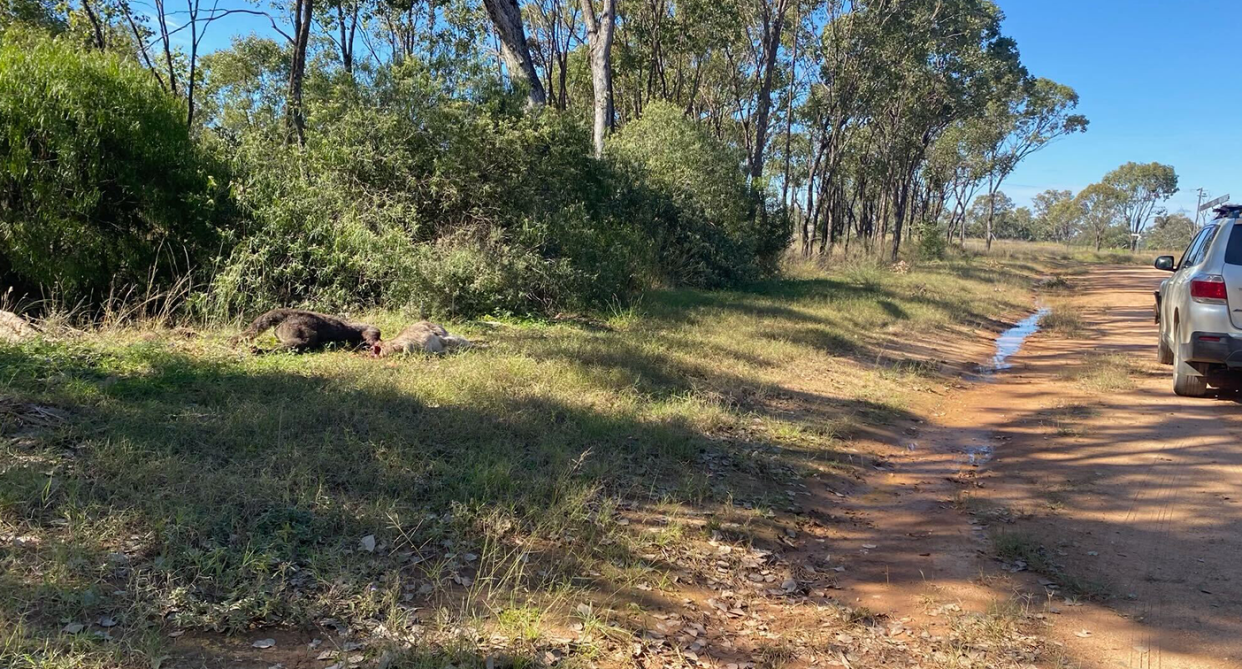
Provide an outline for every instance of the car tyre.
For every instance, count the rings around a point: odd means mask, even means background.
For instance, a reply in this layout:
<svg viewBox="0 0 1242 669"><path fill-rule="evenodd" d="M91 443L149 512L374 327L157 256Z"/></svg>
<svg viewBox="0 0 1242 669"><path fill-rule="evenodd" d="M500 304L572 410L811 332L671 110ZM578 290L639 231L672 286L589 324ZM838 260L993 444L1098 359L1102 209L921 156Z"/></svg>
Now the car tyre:
<svg viewBox="0 0 1242 669"><path fill-rule="evenodd" d="M1206 395L1208 387L1206 375L1191 375L1184 372L1187 364L1183 362L1181 354L1181 346L1175 348L1174 357L1174 366L1173 375L1174 379L1173 388L1176 395L1190 397L1202 397Z"/></svg>
<svg viewBox="0 0 1242 669"><path fill-rule="evenodd" d="M1159 364L1170 365L1174 363L1174 355L1173 351L1168 345L1162 333L1158 337L1158 345L1157 356Z"/></svg>

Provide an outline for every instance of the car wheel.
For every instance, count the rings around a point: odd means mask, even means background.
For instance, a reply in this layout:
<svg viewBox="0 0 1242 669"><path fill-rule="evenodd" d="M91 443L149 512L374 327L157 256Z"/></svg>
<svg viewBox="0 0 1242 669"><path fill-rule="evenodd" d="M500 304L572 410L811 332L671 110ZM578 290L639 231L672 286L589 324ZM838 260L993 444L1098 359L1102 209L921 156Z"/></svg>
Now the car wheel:
<svg viewBox="0 0 1242 669"><path fill-rule="evenodd" d="M1174 348L1174 368L1173 373L1174 379L1173 388L1176 395L1191 397L1203 397L1207 392L1207 380L1205 375L1192 375L1185 372L1187 364L1182 361L1181 346Z"/></svg>
<svg viewBox="0 0 1242 669"><path fill-rule="evenodd" d="M1158 345L1157 356L1159 364L1170 365L1174 363L1174 353L1165 340L1162 331L1158 336Z"/></svg>

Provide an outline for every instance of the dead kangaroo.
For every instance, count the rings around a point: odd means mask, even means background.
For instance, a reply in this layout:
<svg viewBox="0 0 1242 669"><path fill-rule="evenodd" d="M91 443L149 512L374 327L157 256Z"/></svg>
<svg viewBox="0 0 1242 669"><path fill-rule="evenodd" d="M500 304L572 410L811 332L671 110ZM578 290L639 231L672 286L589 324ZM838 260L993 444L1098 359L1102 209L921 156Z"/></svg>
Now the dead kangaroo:
<svg viewBox="0 0 1242 669"><path fill-rule="evenodd" d="M375 327L365 324L348 322L334 316L303 310L281 308L268 311L256 319L233 341L244 340L249 341L270 328L275 328L275 334L280 343L280 348L300 352L316 349L335 342L356 346L363 344L374 347L380 340L380 331Z"/></svg>
<svg viewBox="0 0 1242 669"><path fill-rule="evenodd" d="M472 345L465 337L449 334L441 325L427 321L421 321L403 329L393 340L381 341L373 345L372 350L375 355L382 357L396 354L419 353L440 353L459 348L464 349Z"/></svg>

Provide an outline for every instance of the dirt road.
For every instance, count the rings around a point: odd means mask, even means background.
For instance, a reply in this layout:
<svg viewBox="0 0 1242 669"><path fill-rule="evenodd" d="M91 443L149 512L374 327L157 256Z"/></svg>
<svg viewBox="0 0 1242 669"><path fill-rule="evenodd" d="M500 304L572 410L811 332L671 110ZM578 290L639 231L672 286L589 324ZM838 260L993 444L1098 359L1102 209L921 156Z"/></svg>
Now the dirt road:
<svg viewBox="0 0 1242 669"><path fill-rule="evenodd" d="M935 610L949 602L977 610L999 601L1023 601L1044 627L1054 655L1072 666L1188 669L1242 668L1242 486L1242 410L1237 395L1192 400L1173 396L1168 368L1155 364L1150 292L1163 276L1152 269L1102 268L1072 278L1073 290L1047 299L1065 304L1081 318L1081 330L1073 336L1041 332L1026 342L1006 370L947 395L932 425L912 425L882 484L872 488L867 498L840 505L857 517L856 560L841 585L856 603L936 629Z"/></svg>

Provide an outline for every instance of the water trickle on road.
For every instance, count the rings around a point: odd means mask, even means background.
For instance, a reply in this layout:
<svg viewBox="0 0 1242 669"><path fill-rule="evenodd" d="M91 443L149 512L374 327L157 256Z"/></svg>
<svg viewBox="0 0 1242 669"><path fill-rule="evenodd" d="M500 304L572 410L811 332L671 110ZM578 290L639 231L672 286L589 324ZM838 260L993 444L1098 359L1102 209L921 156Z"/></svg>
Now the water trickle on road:
<svg viewBox="0 0 1242 669"><path fill-rule="evenodd" d="M981 466L988 463L992 459L994 452L993 446L989 444L979 444L966 446L963 452L966 457L967 463L972 466Z"/></svg>
<svg viewBox="0 0 1242 669"><path fill-rule="evenodd" d="M1012 365L1008 362L1009 358L1018 352L1027 338L1039 331L1041 321L1050 311L1047 307L1041 307L1035 312L1004 332L996 339L994 356L989 364L982 367L981 372L988 373L1009 369Z"/></svg>

